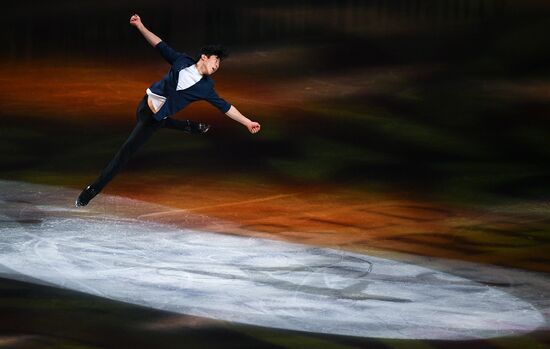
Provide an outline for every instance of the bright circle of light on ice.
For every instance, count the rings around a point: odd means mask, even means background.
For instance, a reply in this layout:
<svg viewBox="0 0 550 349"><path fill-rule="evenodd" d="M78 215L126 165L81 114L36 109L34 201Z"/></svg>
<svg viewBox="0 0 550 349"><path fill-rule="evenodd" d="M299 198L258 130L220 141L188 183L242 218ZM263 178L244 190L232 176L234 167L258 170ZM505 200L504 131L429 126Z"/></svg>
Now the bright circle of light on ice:
<svg viewBox="0 0 550 349"><path fill-rule="evenodd" d="M529 332L544 324L545 319L531 304L496 288L429 268L362 254L256 238L240 237L182 229L173 226L143 222L131 219L61 216L57 214L43 216L37 224L4 224L0 229L0 263L17 272L67 288L108 298L174 312L269 327L354 336L392 338L459 339L484 338Z"/></svg>

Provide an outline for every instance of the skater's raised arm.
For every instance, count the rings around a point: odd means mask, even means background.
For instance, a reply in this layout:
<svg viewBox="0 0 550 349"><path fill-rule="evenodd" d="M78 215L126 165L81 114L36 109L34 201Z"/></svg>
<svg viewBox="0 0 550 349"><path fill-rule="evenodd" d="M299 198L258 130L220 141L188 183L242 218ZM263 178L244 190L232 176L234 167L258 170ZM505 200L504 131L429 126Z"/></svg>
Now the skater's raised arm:
<svg viewBox="0 0 550 349"><path fill-rule="evenodd" d="M139 15L136 14L131 17L130 22L131 25L136 27L144 37L150 45L156 48L164 59L170 64L174 64L175 61L183 55L176 51L169 46L161 39L156 35L148 30L143 24L140 19Z"/></svg>
<svg viewBox="0 0 550 349"><path fill-rule="evenodd" d="M261 127L259 123L252 121L243 115L242 115L232 104L230 108L226 113L226 115L230 117L232 119L244 125L252 134L259 132Z"/></svg>
<svg viewBox="0 0 550 349"><path fill-rule="evenodd" d="M141 21L139 15L135 14L130 18L130 25L134 26L137 28L147 41L148 43L154 47L156 47L162 40L157 36L153 33L148 30Z"/></svg>

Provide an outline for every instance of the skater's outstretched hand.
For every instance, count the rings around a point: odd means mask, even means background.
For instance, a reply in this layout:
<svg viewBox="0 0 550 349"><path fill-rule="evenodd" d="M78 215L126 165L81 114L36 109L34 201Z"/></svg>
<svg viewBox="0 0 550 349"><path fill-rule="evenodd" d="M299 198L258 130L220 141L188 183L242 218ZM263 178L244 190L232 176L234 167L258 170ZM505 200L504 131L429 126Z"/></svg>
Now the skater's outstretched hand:
<svg viewBox="0 0 550 349"><path fill-rule="evenodd" d="M232 105L231 105L230 109L226 112L226 115L245 126L249 131L250 132L254 134L258 132L259 132L261 127L259 123L257 122L252 121L240 113L237 108Z"/></svg>
<svg viewBox="0 0 550 349"><path fill-rule="evenodd" d="M248 130L252 133L254 134L260 131L261 125L259 123L255 122L250 122L247 126Z"/></svg>
<svg viewBox="0 0 550 349"><path fill-rule="evenodd" d="M130 25L137 27L138 26L142 23L140 18L139 15L135 14L130 18Z"/></svg>

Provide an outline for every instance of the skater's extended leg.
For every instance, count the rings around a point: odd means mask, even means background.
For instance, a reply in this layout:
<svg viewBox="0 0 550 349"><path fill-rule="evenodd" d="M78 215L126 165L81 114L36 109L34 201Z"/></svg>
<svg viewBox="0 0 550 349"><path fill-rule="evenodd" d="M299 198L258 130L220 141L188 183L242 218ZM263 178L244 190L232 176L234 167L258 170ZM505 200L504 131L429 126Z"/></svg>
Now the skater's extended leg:
<svg viewBox="0 0 550 349"><path fill-rule="evenodd" d="M143 108L143 100L138 108L137 115L138 122L128 138L105 168L94 182L83 190L76 202L77 207L87 205L89 201L99 193L119 172L126 164L132 155L140 149L163 124L163 122L158 122L152 117L152 113L148 107Z"/></svg>
<svg viewBox="0 0 550 349"><path fill-rule="evenodd" d="M138 123L128 138L92 185L99 193L127 163L131 156L136 152L149 140L156 130L156 128L146 122L138 122Z"/></svg>

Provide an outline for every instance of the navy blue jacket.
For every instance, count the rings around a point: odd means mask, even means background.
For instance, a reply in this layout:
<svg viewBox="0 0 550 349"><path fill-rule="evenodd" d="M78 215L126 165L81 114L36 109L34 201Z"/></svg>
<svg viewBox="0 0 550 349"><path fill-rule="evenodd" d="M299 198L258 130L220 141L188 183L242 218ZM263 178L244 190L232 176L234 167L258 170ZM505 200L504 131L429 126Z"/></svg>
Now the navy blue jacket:
<svg viewBox="0 0 550 349"><path fill-rule="evenodd" d="M154 116L158 121L176 113L194 101L203 100L207 101L217 108L224 114L230 109L231 105L223 99L219 97L214 89L214 85L213 81L210 77L205 75L197 83L186 89L177 91L176 89L180 70L184 69L196 63L194 59L187 55L176 51L162 41L155 47L166 61L171 64L171 68L167 74L159 81L151 85L150 90L154 93L166 97L166 102Z"/></svg>

